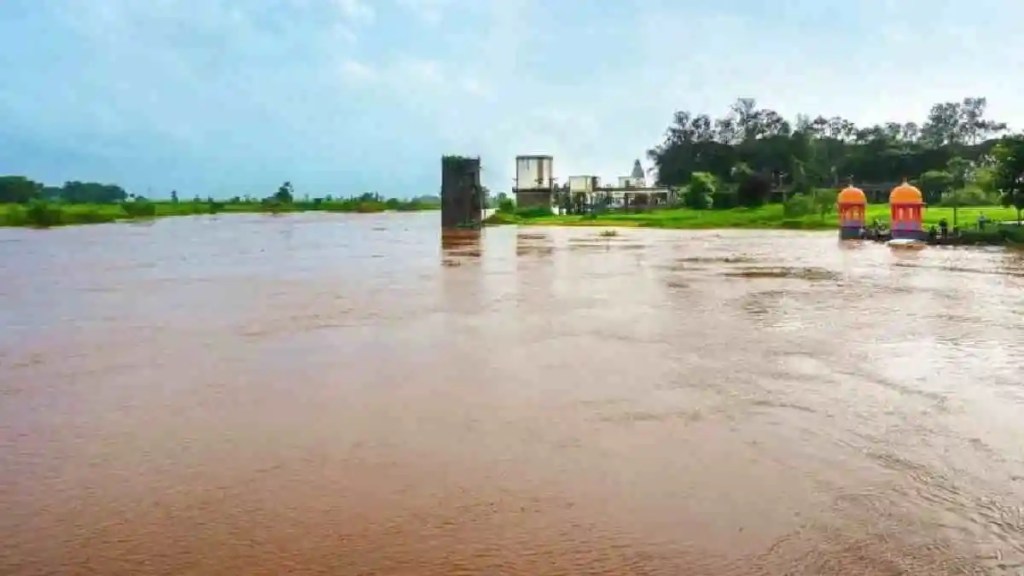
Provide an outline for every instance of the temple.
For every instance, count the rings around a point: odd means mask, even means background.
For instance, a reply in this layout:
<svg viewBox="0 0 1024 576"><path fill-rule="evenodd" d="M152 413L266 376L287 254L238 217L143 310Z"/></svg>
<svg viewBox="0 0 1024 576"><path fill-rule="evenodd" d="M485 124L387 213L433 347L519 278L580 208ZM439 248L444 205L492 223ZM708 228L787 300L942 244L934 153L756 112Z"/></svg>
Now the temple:
<svg viewBox="0 0 1024 576"><path fill-rule="evenodd" d="M840 239L844 240L862 238L862 229L865 225L865 216L867 201L865 193L859 188L855 187L852 184L841 190L837 198L840 224Z"/></svg>
<svg viewBox="0 0 1024 576"><path fill-rule="evenodd" d="M631 174L631 178L642 181L646 180L645 179L645 174L639 159L636 159L634 163L633 168Z"/></svg>
<svg viewBox="0 0 1024 576"><path fill-rule="evenodd" d="M892 240L927 240L927 234L922 228L923 212L925 205L921 191L908 183L905 178L904 182L892 190L889 197Z"/></svg>

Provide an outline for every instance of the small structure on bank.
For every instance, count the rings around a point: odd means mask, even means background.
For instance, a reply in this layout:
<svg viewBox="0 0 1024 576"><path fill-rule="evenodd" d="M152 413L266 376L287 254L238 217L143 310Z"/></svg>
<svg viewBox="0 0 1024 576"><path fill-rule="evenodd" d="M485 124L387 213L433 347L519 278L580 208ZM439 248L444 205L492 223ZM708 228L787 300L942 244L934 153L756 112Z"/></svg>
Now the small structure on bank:
<svg viewBox="0 0 1024 576"><path fill-rule="evenodd" d="M553 174L553 157L549 155L520 155L515 158L515 185L513 189L517 207L522 208L551 208L554 200L555 184Z"/></svg>
<svg viewBox="0 0 1024 576"><path fill-rule="evenodd" d="M840 239L844 240L861 238L865 223L865 217L867 201L865 193L860 189L850 184L838 194L837 200L840 224Z"/></svg>
<svg viewBox="0 0 1024 576"><path fill-rule="evenodd" d="M904 179L903 183L892 189L889 198L891 222L891 232L893 240L910 240L925 241L928 237L922 226L923 218L923 212L925 205L921 191L917 188L911 185Z"/></svg>
<svg viewBox="0 0 1024 576"><path fill-rule="evenodd" d="M441 217L443 229L462 228L478 228L482 225L484 201L483 190L480 179L480 157L449 156L442 156Z"/></svg>

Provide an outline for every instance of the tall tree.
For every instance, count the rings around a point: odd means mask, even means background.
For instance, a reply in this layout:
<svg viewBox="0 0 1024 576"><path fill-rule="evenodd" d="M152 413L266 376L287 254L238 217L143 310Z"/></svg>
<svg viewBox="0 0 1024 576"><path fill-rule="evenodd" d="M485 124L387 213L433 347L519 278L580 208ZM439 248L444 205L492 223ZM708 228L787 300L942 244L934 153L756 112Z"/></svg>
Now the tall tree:
<svg viewBox="0 0 1024 576"><path fill-rule="evenodd" d="M1002 202L1004 206L1013 206L1017 211L1018 226L1020 225L1024 208L1024 135L1005 138L994 147L993 152L996 161L995 174L995 185L1002 195Z"/></svg>
<svg viewBox="0 0 1024 576"><path fill-rule="evenodd" d="M278 189L274 195L274 199L283 204L289 204L293 202L294 196L294 191L291 182L286 180Z"/></svg>
<svg viewBox="0 0 1024 576"><path fill-rule="evenodd" d="M708 172L716 176L722 188L740 182L730 170L740 161L784 191L796 187L838 186L840 177L852 176L858 181L872 183L891 183L906 177L915 178L928 171L948 171L947 163L954 157L974 162L985 156L994 144L990 137L1006 125L985 118L986 99L971 97L959 102L940 103L930 108L925 123L892 121L881 125L860 127L840 116L800 115L791 123L773 110L759 108L753 98L740 98L727 107L725 115L718 117L684 111L676 112L662 142L648 152L659 182L671 186L686 186L694 172Z"/></svg>
<svg viewBox="0 0 1024 576"><path fill-rule="evenodd" d="M40 197L43 189L43 185L39 183L22 176L0 176L0 203L25 203L35 198Z"/></svg>

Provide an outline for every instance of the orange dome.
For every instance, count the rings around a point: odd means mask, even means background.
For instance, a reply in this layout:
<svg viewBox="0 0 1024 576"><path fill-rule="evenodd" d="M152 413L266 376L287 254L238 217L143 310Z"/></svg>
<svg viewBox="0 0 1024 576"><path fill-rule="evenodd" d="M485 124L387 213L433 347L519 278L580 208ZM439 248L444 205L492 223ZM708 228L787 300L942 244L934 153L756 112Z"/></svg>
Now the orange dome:
<svg viewBox="0 0 1024 576"><path fill-rule="evenodd" d="M848 186L848 187L840 191L837 198L837 202L840 204L867 204L866 194L860 189L853 186Z"/></svg>
<svg viewBox="0 0 1024 576"><path fill-rule="evenodd" d="M889 199L889 204L923 204L923 197L921 191L917 188L904 181L902 184L896 187L891 191Z"/></svg>

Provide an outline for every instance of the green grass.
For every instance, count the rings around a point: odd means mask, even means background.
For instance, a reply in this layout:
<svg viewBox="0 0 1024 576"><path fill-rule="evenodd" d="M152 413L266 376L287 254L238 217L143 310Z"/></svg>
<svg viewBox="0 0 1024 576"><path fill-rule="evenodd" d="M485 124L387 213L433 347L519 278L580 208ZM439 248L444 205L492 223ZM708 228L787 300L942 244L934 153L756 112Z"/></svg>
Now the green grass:
<svg viewBox="0 0 1024 576"><path fill-rule="evenodd" d="M14 204L0 204L0 226L37 226L41 227L65 225L105 223L128 218L123 208L118 204L102 205L85 204L81 205L57 205L49 203L40 205L34 208L30 206Z"/></svg>
<svg viewBox="0 0 1024 576"><path fill-rule="evenodd" d="M99 223L148 218L223 213L257 213L314 211L348 213L377 213L391 210L402 211L439 210L438 205L407 202L390 205L384 202L349 200L327 202L296 202L292 204L271 206L257 202L201 202L185 201L179 202L157 201L125 206L120 204L68 204L52 202L25 205L11 204L0 204L0 226L34 226L41 227ZM151 204L148 210L138 209L143 204Z"/></svg>
<svg viewBox="0 0 1024 576"><path fill-rule="evenodd" d="M527 216L504 213L496 214L487 220L489 224L550 225L559 226L646 227L677 229L704 229L727 228L772 229L832 230L838 228L838 215L834 212L823 217L816 214L796 217L786 217L781 204L771 204L758 208L740 208L725 210L697 210L677 208L630 214L615 212L587 216L575 215L561 215ZM1015 209L996 206L958 208L958 225L963 228L976 227L978 215L983 213L991 220L1015 221L1017 217ZM944 207L925 208L924 226L937 225L943 217L953 226L953 209ZM887 224L889 220L889 207L886 203L868 206L866 217L868 225L876 218Z"/></svg>

